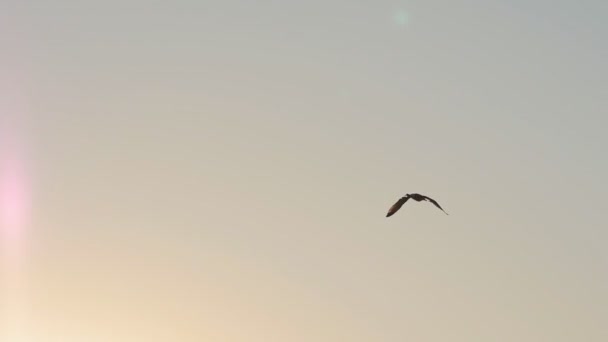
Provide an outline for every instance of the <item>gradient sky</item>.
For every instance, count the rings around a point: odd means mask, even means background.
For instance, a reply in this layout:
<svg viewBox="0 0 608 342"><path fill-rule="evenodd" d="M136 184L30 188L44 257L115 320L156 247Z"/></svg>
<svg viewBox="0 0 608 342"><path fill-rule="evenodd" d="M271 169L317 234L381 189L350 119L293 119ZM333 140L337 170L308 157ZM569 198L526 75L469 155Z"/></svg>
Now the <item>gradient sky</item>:
<svg viewBox="0 0 608 342"><path fill-rule="evenodd" d="M27 312L21 337L13 341L211 341L215 342L358 341L508 341L608 341L608 181L607 135L608 119L608 3L604 1L519 0L291 1L28 1L7 0L0 6L0 73L3 99L1 132L16 132L24 165L28 165L31 215L19 273L4 263L3 284L18 276L24 300L5 307L4 329L10 329L10 309ZM436 198L450 216L425 203L409 203L391 219L383 217L392 203L407 192L419 192ZM4 298L12 297L11 286L4 286Z"/></svg>

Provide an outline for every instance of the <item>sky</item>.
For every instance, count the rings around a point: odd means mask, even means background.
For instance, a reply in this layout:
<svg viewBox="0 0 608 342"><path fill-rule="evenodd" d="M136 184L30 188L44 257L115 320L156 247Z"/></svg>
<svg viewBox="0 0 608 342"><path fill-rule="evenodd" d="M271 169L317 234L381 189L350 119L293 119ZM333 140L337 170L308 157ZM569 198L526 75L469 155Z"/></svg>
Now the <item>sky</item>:
<svg viewBox="0 0 608 342"><path fill-rule="evenodd" d="M0 178L1 210L0 335L5 342L154 341L272 342L277 341L455 341L608 341L608 255L607 184L608 67L608 4L604 1L521 0L297 1L73 1L4 1L0 5ZM385 219L386 210L401 196L415 191L435 198L450 215L446 216L428 203L408 203L395 215Z"/></svg>

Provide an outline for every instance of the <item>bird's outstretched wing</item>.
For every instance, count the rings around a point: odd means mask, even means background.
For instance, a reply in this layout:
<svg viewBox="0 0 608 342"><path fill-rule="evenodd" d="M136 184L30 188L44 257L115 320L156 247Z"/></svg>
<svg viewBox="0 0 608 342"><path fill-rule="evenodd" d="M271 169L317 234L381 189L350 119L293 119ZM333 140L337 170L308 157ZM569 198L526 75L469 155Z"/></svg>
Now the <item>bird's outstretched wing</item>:
<svg viewBox="0 0 608 342"><path fill-rule="evenodd" d="M438 208L448 215L448 213L443 210L443 208L434 200L426 196L423 197L428 201L432 203Z"/></svg>
<svg viewBox="0 0 608 342"><path fill-rule="evenodd" d="M409 198L410 197L407 196L400 198L389 210L386 216L386 217L390 217L391 216L398 211Z"/></svg>

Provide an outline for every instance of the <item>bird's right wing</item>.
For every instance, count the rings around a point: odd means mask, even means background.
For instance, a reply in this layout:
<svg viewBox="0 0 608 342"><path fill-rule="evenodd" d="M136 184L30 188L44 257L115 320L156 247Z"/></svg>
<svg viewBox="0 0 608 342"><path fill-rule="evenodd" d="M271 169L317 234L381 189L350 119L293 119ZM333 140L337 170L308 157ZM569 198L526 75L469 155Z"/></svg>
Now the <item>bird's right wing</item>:
<svg viewBox="0 0 608 342"><path fill-rule="evenodd" d="M389 210L386 216L386 217L390 217L391 216L398 211L409 198L409 197L406 196L399 199Z"/></svg>
<svg viewBox="0 0 608 342"><path fill-rule="evenodd" d="M449 213L445 212L445 211L436 201L426 196L424 196L426 199L427 200L434 204L435 206L441 210L447 215Z"/></svg>

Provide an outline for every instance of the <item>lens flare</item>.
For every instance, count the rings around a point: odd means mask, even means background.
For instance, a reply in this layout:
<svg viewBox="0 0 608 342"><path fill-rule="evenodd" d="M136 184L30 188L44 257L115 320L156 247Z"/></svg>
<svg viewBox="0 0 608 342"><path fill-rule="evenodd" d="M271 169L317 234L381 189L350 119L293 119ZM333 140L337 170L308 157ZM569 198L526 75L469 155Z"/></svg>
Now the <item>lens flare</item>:
<svg viewBox="0 0 608 342"><path fill-rule="evenodd" d="M2 248L4 252L19 253L19 249L24 246L24 242L29 216L30 191L26 163L26 156L24 142L24 122L26 112L25 99L21 90L21 83L13 70L13 72L2 73L0 81L0 238L2 242ZM19 257L17 254L10 257Z"/></svg>
<svg viewBox="0 0 608 342"><path fill-rule="evenodd" d="M27 334L27 281L26 277L27 245L27 236L30 217L30 184L23 130L27 110L20 82L17 82L16 68L0 68L0 259L0 342L24 341ZM12 65L7 63L2 64L0 58L0 66Z"/></svg>
<svg viewBox="0 0 608 342"><path fill-rule="evenodd" d="M26 270L26 238L28 222L30 217L29 212L30 198L29 179L23 150L20 144L18 131L16 126L8 124L6 120L0 120L0 183L0 245L2 262L0 268L1 273L0 294L0 340L9 342L14 341L22 341L25 332L27 291ZM0 104L0 111L6 114L5 107Z"/></svg>
<svg viewBox="0 0 608 342"><path fill-rule="evenodd" d="M24 167L24 163L18 157L9 155L8 157L2 156L2 160L0 163L0 228L2 231L2 237L4 250L18 253L18 248L23 246L25 231L25 227L27 223L29 202L28 197L28 190L27 179ZM15 255L10 257L17 257Z"/></svg>

